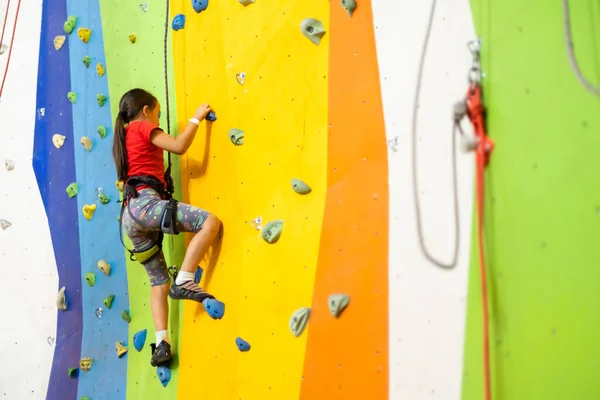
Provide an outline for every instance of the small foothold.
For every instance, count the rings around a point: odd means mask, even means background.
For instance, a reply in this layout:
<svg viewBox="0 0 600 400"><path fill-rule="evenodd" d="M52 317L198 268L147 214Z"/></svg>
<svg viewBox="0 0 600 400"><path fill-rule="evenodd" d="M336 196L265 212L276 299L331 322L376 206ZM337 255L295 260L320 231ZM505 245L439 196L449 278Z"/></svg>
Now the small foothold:
<svg viewBox="0 0 600 400"><path fill-rule="evenodd" d="M109 196L103 193L101 188L97 188L96 191L97 198L98 198L101 204L105 205L111 202L109 201L111 200Z"/></svg>
<svg viewBox="0 0 600 400"><path fill-rule="evenodd" d="M351 18L353 14L357 7L357 4L355 0L341 0L341 4L342 6L346 11Z"/></svg>
<svg viewBox="0 0 600 400"><path fill-rule="evenodd" d="M57 300L56 304L58 309L64 311L67 309L66 299L65 292L65 287L63 286L59 291L58 293Z"/></svg>
<svg viewBox="0 0 600 400"><path fill-rule="evenodd" d="M90 370L92 363L92 358L88 357L87 357L80 359L80 369L84 371L84 372L88 372Z"/></svg>
<svg viewBox="0 0 600 400"><path fill-rule="evenodd" d="M199 13L207 9L208 5L208 0L192 0L192 5L196 13Z"/></svg>
<svg viewBox="0 0 600 400"><path fill-rule="evenodd" d="M244 141L244 131L241 130L236 128L232 128L229 132L229 137L233 144L237 146L239 146L243 145Z"/></svg>
<svg viewBox="0 0 600 400"><path fill-rule="evenodd" d="M96 98L97 100L98 105L101 107L104 105L107 99L107 97L105 95L101 94L97 94Z"/></svg>
<svg viewBox="0 0 600 400"><path fill-rule="evenodd" d="M266 224L262 231L262 236L265 241L270 244L277 242L281 235L283 227L283 220L276 220L270 222Z"/></svg>
<svg viewBox="0 0 600 400"><path fill-rule="evenodd" d="M88 43L89 40L91 35L91 29L82 27L80 27L77 32L78 36L84 43Z"/></svg>
<svg viewBox="0 0 600 400"><path fill-rule="evenodd" d="M102 271L105 275L110 276L111 272L111 265L107 263L107 262L103 260L99 260L97 263L98 268Z"/></svg>
<svg viewBox="0 0 600 400"><path fill-rule="evenodd" d="M71 34L75 28L77 24L77 16L69 16L65 22L64 23L64 30L67 34Z"/></svg>
<svg viewBox="0 0 600 400"><path fill-rule="evenodd" d="M5 162L5 167L7 171L13 171L15 167L14 162L12 160L6 159Z"/></svg>
<svg viewBox="0 0 600 400"><path fill-rule="evenodd" d="M320 21L313 18L307 18L302 21L301 26L301 30L304 35L315 44L319 45L322 37L324 36L326 32L323 25Z"/></svg>
<svg viewBox="0 0 600 400"><path fill-rule="evenodd" d="M125 347L121 341L117 342L116 343L116 351L119 359L120 358L121 358L127 353L128 349L126 346Z"/></svg>
<svg viewBox="0 0 600 400"><path fill-rule="evenodd" d="M250 221L250 225L256 229L258 230L262 230L262 218L259 216L254 219Z"/></svg>
<svg viewBox="0 0 600 400"><path fill-rule="evenodd" d="M105 127L102 125L98 125L97 130L98 134L100 135L101 139L104 139L106 137L107 133L106 127Z"/></svg>
<svg viewBox="0 0 600 400"><path fill-rule="evenodd" d="M87 396L83 396L78 400L91 400L91 397Z"/></svg>
<svg viewBox="0 0 600 400"><path fill-rule="evenodd" d="M249 351L251 347L249 343L241 338L239 337L237 337L235 341L239 351L244 352L245 352Z"/></svg>
<svg viewBox="0 0 600 400"><path fill-rule="evenodd" d="M129 41L133 44L136 42L137 38L135 34L130 34L128 37Z"/></svg>
<svg viewBox="0 0 600 400"><path fill-rule="evenodd" d="M67 96L69 100L72 104L75 104L76 102L77 97L77 93L71 91L67 93Z"/></svg>
<svg viewBox="0 0 600 400"><path fill-rule="evenodd" d="M85 280L90 287L93 287L95 283L95 277L96 279L95 273L91 272L87 272L84 276Z"/></svg>
<svg viewBox="0 0 600 400"><path fill-rule="evenodd" d="M86 68L90 68L89 67L91 63L91 57L89 56L83 56L82 61L86 67Z"/></svg>
<svg viewBox="0 0 600 400"><path fill-rule="evenodd" d="M254 3L256 1L254 0L239 0L239 3L243 5L245 7L249 5Z"/></svg>
<svg viewBox="0 0 600 400"><path fill-rule="evenodd" d="M94 213L97 207L96 204L90 204L92 205L86 204L82 207L82 211L84 215L87 220L91 220Z"/></svg>
<svg viewBox="0 0 600 400"><path fill-rule="evenodd" d="M213 122L217 120L216 114L212 111L211 111L207 114L206 119L208 121Z"/></svg>
<svg viewBox="0 0 600 400"><path fill-rule="evenodd" d="M295 192L299 194L307 194L311 192L311 188L304 182L299 179L295 178L291 181L292 183L292 187Z"/></svg>
<svg viewBox="0 0 600 400"><path fill-rule="evenodd" d="M105 69L100 62L96 66L96 70L97 74L101 77L104 76L105 70Z"/></svg>
<svg viewBox="0 0 600 400"><path fill-rule="evenodd" d="M117 180L116 182L115 180L115 185L120 192L123 192L124 187L124 183L121 181Z"/></svg>
<svg viewBox="0 0 600 400"><path fill-rule="evenodd" d="M176 31L177 31L184 28L186 18L184 14L178 14L173 18L172 25L172 29Z"/></svg>
<svg viewBox="0 0 600 400"><path fill-rule="evenodd" d="M82 136L80 142L87 151L90 152L92 148L92 142L90 138L86 136Z"/></svg>
<svg viewBox="0 0 600 400"><path fill-rule="evenodd" d="M108 296L103 300L103 304L109 309L111 309L112 305L115 296L116 295L112 294Z"/></svg>
<svg viewBox="0 0 600 400"><path fill-rule="evenodd" d="M340 316L344 309L348 306L350 299L349 295L341 294L333 294L328 297L328 301L329 309L333 316L337 318Z"/></svg>
<svg viewBox="0 0 600 400"><path fill-rule="evenodd" d="M0 219L0 229L5 230L9 228L12 224L8 221L3 219Z"/></svg>
<svg viewBox="0 0 600 400"><path fill-rule="evenodd" d="M211 318L216 319L220 319L223 317L225 310L225 304L219 300L212 298L214 299L205 299L202 303L205 309Z"/></svg>
<svg viewBox="0 0 600 400"><path fill-rule="evenodd" d="M199 266L198 266L195 272L194 277L194 282L197 284L199 284L201 280L203 273L203 269Z"/></svg>
<svg viewBox="0 0 600 400"><path fill-rule="evenodd" d="M54 46L56 50L60 50L60 49L63 45L66 39L67 38L63 35L57 35L54 39Z"/></svg>
<svg viewBox="0 0 600 400"><path fill-rule="evenodd" d="M167 386L171 378L171 372L169 368L163 365L161 365L157 367L157 375L163 387Z"/></svg>
<svg viewBox="0 0 600 400"><path fill-rule="evenodd" d="M146 338L147 334L147 330L145 329L135 333L133 337L133 344L135 349L139 352L141 351L145 343Z"/></svg>
<svg viewBox="0 0 600 400"><path fill-rule="evenodd" d="M99 319L101 318L103 313L103 309L100 307L101 308L97 308L94 312L95 316Z"/></svg>
<svg viewBox="0 0 600 400"><path fill-rule="evenodd" d="M65 139L66 141L66 137L60 134L54 134L52 138L53 145L58 149L60 149L64 144Z"/></svg>
<svg viewBox="0 0 600 400"><path fill-rule="evenodd" d="M244 85L246 75L245 72L241 72L236 74L236 80L240 85Z"/></svg>
<svg viewBox="0 0 600 400"><path fill-rule="evenodd" d="M68 376L71 378L75 378L77 375L78 368L68 368Z"/></svg>
<svg viewBox="0 0 600 400"><path fill-rule="evenodd" d="M148 5L147 3L144 3L140 4L140 7L143 12L146 12L148 9Z"/></svg>
<svg viewBox="0 0 600 400"><path fill-rule="evenodd" d="M68 194L69 198L72 198L78 194L78 183L74 182L70 184L69 184L66 189L66 193Z"/></svg>
<svg viewBox="0 0 600 400"><path fill-rule="evenodd" d="M300 308L294 312L289 322L289 326L294 336L298 337L302 333L306 326L310 315L310 308Z"/></svg>
<svg viewBox="0 0 600 400"><path fill-rule="evenodd" d="M131 318L129 314L128 310L122 310L121 315L122 320L128 323L131 323Z"/></svg>
<svg viewBox="0 0 600 400"><path fill-rule="evenodd" d="M4 44L1 44L0 47L0 55L5 53L8 48L8 46Z"/></svg>

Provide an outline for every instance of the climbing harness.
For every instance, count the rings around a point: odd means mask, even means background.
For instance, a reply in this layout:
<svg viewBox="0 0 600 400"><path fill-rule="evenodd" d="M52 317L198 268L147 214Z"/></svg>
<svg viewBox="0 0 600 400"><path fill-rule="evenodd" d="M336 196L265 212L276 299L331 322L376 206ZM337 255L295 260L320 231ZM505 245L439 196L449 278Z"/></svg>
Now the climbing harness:
<svg viewBox="0 0 600 400"><path fill-rule="evenodd" d="M595 95L600 97L600 87L593 85L590 81L586 79L578 65L574 52L574 47L572 39L570 19L569 4L569 0L562 0L563 17L566 45L568 53L570 64L576 76L585 88Z"/></svg>
<svg viewBox="0 0 600 400"><path fill-rule="evenodd" d="M8 72L11 58L14 42L17 25L20 10L21 0L18 0L17 4L17 8L13 28L7 59L5 68L4 72L0 86L0 97L1 99ZM0 48L1 48L6 26L6 24L10 7L10 0L8 0L7 4L7 8L5 16L1 35L0 36Z"/></svg>

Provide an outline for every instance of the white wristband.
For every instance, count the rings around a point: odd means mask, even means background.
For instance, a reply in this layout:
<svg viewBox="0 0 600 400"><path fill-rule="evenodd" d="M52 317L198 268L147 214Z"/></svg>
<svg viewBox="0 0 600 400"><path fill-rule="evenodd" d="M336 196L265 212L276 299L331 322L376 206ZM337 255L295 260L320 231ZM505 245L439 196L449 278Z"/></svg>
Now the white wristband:
<svg viewBox="0 0 600 400"><path fill-rule="evenodd" d="M198 119L194 118L190 118L189 122L193 123L197 125L199 125L199 121L200 122Z"/></svg>

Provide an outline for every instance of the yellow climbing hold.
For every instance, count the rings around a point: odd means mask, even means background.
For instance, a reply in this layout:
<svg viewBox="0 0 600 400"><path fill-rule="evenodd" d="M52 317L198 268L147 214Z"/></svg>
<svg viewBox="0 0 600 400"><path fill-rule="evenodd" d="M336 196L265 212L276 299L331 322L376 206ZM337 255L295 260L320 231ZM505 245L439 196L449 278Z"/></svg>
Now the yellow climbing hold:
<svg viewBox="0 0 600 400"><path fill-rule="evenodd" d="M103 260L99 260L97 263L98 268L102 271L105 275L110 276L111 270L111 265L107 263L107 262Z"/></svg>
<svg viewBox="0 0 600 400"><path fill-rule="evenodd" d="M116 182L115 180L115 185L120 192L123 192L124 186L124 185L123 181L117 180Z"/></svg>
<svg viewBox="0 0 600 400"><path fill-rule="evenodd" d="M98 63L96 67L97 74L101 77L104 76L105 70L101 63Z"/></svg>
<svg viewBox="0 0 600 400"><path fill-rule="evenodd" d="M85 43L86 43L89 41L91 34L91 29L82 27L80 27L77 32L79 38Z"/></svg>
<svg viewBox="0 0 600 400"><path fill-rule="evenodd" d="M118 357L119 358L120 358L127 353L128 349L128 347L124 346L122 342L120 341L118 342L116 342L116 350Z"/></svg>
<svg viewBox="0 0 600 400"><path fill-rule="evenodd" d="M63 146L66 139L67 138L63 135L59 134L54 134L52 138L53 145L58 149L59 149Z"/></svg>
<svg viewBox="0 0 600 400"><path fill-rule="evenodd" d="M57 35L54 39L54 46L56 50L59 50L63 45L66 39L66 36L62 35Z"/></svg>
<svg viewBox="0 0 600 400"><path fill-rule="evenodd" d="M130 34L128 38L129 38L129 40L132 44L135 43L137 38L135 34Z"/></svg>
<svg viewBox="0 0 600 400"><path fill-rule="evenodd" d="M96 204L90 204L92 205L85 204L82 209L82 211L84 215L87 220L91 220L94 213L97 207Z"/></svg>
<svg viewBox="0 0 600 400"><path fill-rule="evenodd" d="M83 136L80 140L80 141L83 146L88 152L91 151L92 147L92 142L90 138L86 136Z"/></svg>
<svg viewBox="0 0 600 400"><path fill-rule="evenodd" d="M88 357L87 357L80 359L80 369L84 371L84 372L88 372L90 370L92 363L92 358Z"/></svg>

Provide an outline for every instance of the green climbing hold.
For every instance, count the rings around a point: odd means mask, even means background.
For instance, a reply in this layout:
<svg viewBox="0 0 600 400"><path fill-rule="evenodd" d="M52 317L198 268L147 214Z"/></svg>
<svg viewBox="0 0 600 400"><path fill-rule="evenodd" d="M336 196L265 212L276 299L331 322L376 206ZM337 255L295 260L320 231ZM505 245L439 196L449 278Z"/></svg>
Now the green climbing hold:
<svg viewBox="0 0 600 400"><path fill-rule="evenodd" d="M292 186L293 190L299 194L307 194L311 192L311 188L305 183L299 179L295 178L290 182L292 182Z"/></svg>
<svg viewBox="0 0 600 400"><path fill-rule="evenodd" d="M71 34L75 28L77 24L77 16L69 16L65 22L64 23L64 29L67 34Z"/></svg>
<svg viewBox="0 0 600 400"><path fill-rule="evenodd" d="M107 132L106 128L102 125L98 125L97 130L98 133L103 140L106 137L107 133Z"/></svg>
<svg viewBox="0 0 600 400"><path fill-rule="evenodd" d="M110 197L107 195L101 192L97 196L101 204L105 205L109 203L110 203Z"/></svg>
<svg viewBox="0 0 600 400"><path fill-rule="evenodd" d="M316 45L319 45L322 37L324 36L326 32L323 25L320 21L313 18L307 18L302 21L301 26L301 30L304 35L312 42Z"/></svg>
<svg viewBox="0 0 600 400"><path fill-rule="evenodd" d="M74 378L76 376L77 372L78 369L76 368L68 368L68 375L70 378Z"/></svg>
<svg viewBox="0 0 600 400"><path fill-rule="evenodd" d="M229 132L229 137L233 144L237 146L243 145L244 141L244 131L241 130L236 128L232 128Z"/></svg>
<svg viewBox="0 0 600 400"><path fill-rule="evenodd" d="M283 227L283 220L276 220L270 222L266 224L262 231L262 236L265 241L270 244L277 242L281 235Z"/></svg>
<svg viewBox="0 0 600 400"><path fill-rule="evenodd" d="M131 322L131 318L129 314L128 310L122 310L121 314L121 318L126 322L129 323Z"/></svg>
<svg viewBox="0 0 600 400"><path fill-rule="evenodd" d="M256 1L254 0L239 0L240 4L241 4L245 7L249 5L254 3Z"/></svg>
<svg viewBox="0 0 600 400"><path fill-rule="evenodd" d="M95 273L91 272L87 272L84 276L84 278L89 286L92 287L94 286L95 282Z"/></svg>
<svg viewBox="0 0 600 400"><path fill-rule="evenodd" d="M71 198L72 198L78 194L78 183L74 182L67 186L66 191L70 199Z"/></svg>
<svg viewBox="0 0 600 400"><path fill-rule="evenodd" d="M77 98L77 94L76 93L71 91L67 93L67 96L69 100L72 104L75 104Z"/></svg>
<svg viewBox="0 0 600 400"><path fill-rule="evenodd" d="M82 60L84 64L87 67L85 68L89 68L89 67L91 63L91 57L89 56L84 56Z"/></svg>
<svg viewBox="0 0 600 400"><path fill-rule="evenodd" d="M111 294L103 300L104 305L109 309L111 309L113 300L114 300L115 295L113 294Z"/></svg>
<svg viewBox="0 0 600 400"><path fill-rule="evenodd" d="M293 313L290 319L289 324L290 329L294 336L298 337L303 331L307 325L310 314L310 308L300 308Z"/></svg>
<svg viewBox="0 0 600 400"><path fill-rule="evenodd" d="M328 303L329 309L333 316L337 318L340 316L343 311L348 305L350 301L350 297L345 294L333 294L328 297Z"/></svg>
<svg viewBox="0 0 600 400"><path fill-rule="evenodd" d="M97 94L96 98L97 100L98 105L101 107L104 105L107 99L107 97L105 95L101 94Z"/></svg>
<svg viewBox="0 0 600 400"><path fill-rule="evenodd" d="M79 399L82 400L90 400L92 399L88 396L83 396Z"/></svg>
<svg viewBox="0 0 600 400"><path fill-rule="evenodd" d="M353 14L357 7L357 4L355 0L341 0L341 4L342 6L346 11L351 18Z"/></svg>

